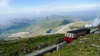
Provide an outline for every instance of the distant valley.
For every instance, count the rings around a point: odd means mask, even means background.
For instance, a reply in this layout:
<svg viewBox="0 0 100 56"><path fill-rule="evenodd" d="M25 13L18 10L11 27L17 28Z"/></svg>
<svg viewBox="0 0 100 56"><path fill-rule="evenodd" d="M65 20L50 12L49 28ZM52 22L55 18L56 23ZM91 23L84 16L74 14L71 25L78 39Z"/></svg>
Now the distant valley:
<svg viewBox="0 0 100 56"><path fill-rule="evenodd" d="M72 25L76 27L79 27L74 25L75 24L77 25L78 23L74 23L80 21L81 21L79 24L82 24L78 26L81 27L82 27L86 24L88 24L88 21L90 21L90 18L84 17L82 18L80 17L66 16L50 15L52 16L43 17L36 19L27 19L29 18L15 19L11 20L9 24L5 26L0 26L0 36L3 37L11 38L14 39L12 38L16 39L13 37L31 37L35 36L48 34L49 33L45 33L49 30L51 30L53 31L49 34L61 33L63 33L67 30L72 28L70 27L68 27ZM86 20L87 22L87 23L85 22Z"/></svg>

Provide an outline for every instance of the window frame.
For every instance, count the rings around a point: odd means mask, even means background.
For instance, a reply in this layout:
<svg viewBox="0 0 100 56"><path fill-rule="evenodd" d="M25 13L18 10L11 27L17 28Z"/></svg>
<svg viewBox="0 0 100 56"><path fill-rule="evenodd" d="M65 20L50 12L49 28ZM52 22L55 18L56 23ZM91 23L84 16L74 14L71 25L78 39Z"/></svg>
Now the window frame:
<svg viewBox="0 0 100 56"><path fill-rule="evenodd" d="M74 34L72 33L66 33L66 36L70 38L73 38L74 36Z"/></svg>

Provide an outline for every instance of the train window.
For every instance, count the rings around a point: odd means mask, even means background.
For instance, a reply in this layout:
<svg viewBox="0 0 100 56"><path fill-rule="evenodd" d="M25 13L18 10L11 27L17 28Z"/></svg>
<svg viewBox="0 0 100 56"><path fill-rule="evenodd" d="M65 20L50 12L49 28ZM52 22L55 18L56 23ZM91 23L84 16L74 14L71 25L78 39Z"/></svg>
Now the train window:
<svg viewBox="0 0 100 56"><path fill-rule="evenodd" d="M67 33L67 37L71 37L71 33Z"/></svg>
<svg viewBox="0 0 100 56"><path fill-rule="evenodd" d="M70 33L69 36L71 38L73 38L74 34Z"/></svg>
<svg viewBox="0 0 100 56"><path fill-rule="evenodd" d="M67 33L67 37L69 37L69 33Z"/></svg>
<svg viewBox="0 0 100 56"><path fill-rule="evenodd" d="M67 33L66 36L72 38L73 38L73 35L75 35L71 33Z"/></svg>
<svg viewBox="0 0 100 56"><path fill-rule="evenodd" d="M71 37L71 34L69 34L69 37Z"/></svg>
<svg viewBox="0 0 100 56"><path fill-rule="evenodd" d="M66 33L67 38L68 36L68 34L70 33Z"/></svg>
<svg viewBox="0 0 100 56"><path fill-rule="evenodd" d="M72 34L72 39L74 36L74 34Z"/></svg>

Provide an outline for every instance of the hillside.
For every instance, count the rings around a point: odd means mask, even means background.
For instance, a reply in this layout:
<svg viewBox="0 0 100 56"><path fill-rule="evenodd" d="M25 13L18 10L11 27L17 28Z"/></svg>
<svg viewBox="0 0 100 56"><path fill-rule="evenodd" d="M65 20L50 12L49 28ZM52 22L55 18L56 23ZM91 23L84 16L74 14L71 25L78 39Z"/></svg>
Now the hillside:
<svg viewBox="0 0 100 56"><path fill-rule="evenodd" d="M20 37L26 37L26 34L23 34L24 36L21 36L21 35L23 32L29 32L29 33L27 33L27 34L29 37L32 37L32 36L45 35L47 30L49 30L49 29L54 29L60 26L59 25L63 20L59 19L58 21L57 19L46 20L45 18L44 20L39 20L35 22L35 24L34 23L30 25L27 26L21 29L17 30L17 33L14 33L8 37L19 37L20 36ZM22 32L22 33L21 32ZM20 34L19 33L20 33ZM18 35L19 34L19 35Z"/></svg>
<svg viewBox="0 0 100 56"><path fill-rule="evenodd" d="M64 34L55 34L51 35L45 35L34 37L28 38L24 38L17 40L12 40L0 42L0 56L20 56L24 55L28 53L35 52L33 51L39 50L46 47L53 45L54 45L63 41Z"/></svg>
<svg viewBox="0 0 100 56"><path fill-rule="evenodd" d="M0 27L1 28L0 31L0 37L4 37L9 35L13 33L20 32L18 30L22 29L32 24L33 26L35 24L36 20L32 20L25 18L21 18L23 19L16 19L10 20L10 22L6 25L5 25L2 27Z"/></svg>
<svg viewBox="0 0 100 56"><path fill-rule="evenodd" d="M82 36L76 40L75 40L72 42L68 44L63 48L57 51L52 52L54 53L48 53L44 55L47 56L100 56L100 34L88 34L90 35Z"/></svg>
<svg viewBox="0 0 100 56"><path fill-rule="evenodd" d="M84 21L83 21L81 22L73 22L66 25L63 25L58 27L52 31L53 34L58 33L65 33L67 31L76 29L83 28L85 28L83 27L87 24L90 24L92 22L90 21L86 21L88 22Z"/></svg>
<svg viewBox="0 0 100 56"><path fill-rule="evenodd" d="M79 22L69 23L65 25L59 26L63 21L61 18L61 20L59 19L60 20L53 19L51 20L47 20L41 21L43 20L39 21L38 22L37 20L38 24L31 25L27 27L17 31L19 32L15 34L10 35L8 38L5 39L18 39L18 37L25 38L35 36L41 35L52 34L61 33L61 34L66 32L67 31L75 29L81 28L85 27L83 26L92 22ZM47 31L48 31L50 30L50 31L48 34ZM59 24L59 22L60 22L60 23ZM46 24L45 25L45 23L46 23Z"/></svg>
<svg viewBox="0 0 100 56"><path fill-rule="evenodd" d="M53 17L51 18L50 16L49 18L44 18L44 19L36 20L36 21L34 21L33 22L31 21L31 23L27 23L27 21L30 22L28 19L26 22L24 22L22 21L24 23L29 25L22 26L20 25L21 27L19 28L19 22L17 23L16 24L15 27L20 29L15 29L15 28L8 31L10 33L10 32L14 34L10 34L8 38L10 37L27 37L27 36L32 37L32 36L45 35L47 34L46 31L50 30L51 29L54 30L55 28L59 27L60 24L64 22L66 22L66 23L64 23L64 26L65 24L68 24L72 22L70 20L61 19L61 18L55 18L55 17ZM24 34L23 32L29 32L27 34L26 33ZM21 23L21 21L20 22ZM69 22L67 23L67 22ZM70 22L69 21L70 21ZM62 25L63 25L63 24ZM23 35L23 36L22 36ZM27 36L26 35L27 35Z"/></svg>
<svg viewBox="0 0 100 56"><path fill-rule="evenodd" d="M10 38L11 37L12 38L13 37L17 38L15 37L23 37L21 38L25 37L24 38L28 36L29 37L41 35L45 35L49 33L46 32L50 30L53 30L49 32L50 34L61 33L65 33L65 31L75 28L78 29L76 28L80 28L84 27L85 24L87 24L89 23L84 21L85 18L83 17L84 18L79 17L67 16L65 16L52 15L50 16L37 18L33 19L23 18L17 18L16 20L16 18L12 20L11 19L9 24L5 26L1 26L0 29L0 37L6 37ZM80 21L79 23L75 23L79 21Z"/></svg>

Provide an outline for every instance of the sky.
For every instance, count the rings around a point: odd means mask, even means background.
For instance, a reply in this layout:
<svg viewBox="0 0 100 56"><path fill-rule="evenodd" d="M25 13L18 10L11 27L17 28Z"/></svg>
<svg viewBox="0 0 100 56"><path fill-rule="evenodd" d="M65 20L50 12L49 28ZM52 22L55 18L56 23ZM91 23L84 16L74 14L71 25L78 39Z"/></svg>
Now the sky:
<svg viewBox="0 0 100 56"><path fill-rule="evenodd" d="M100 0L0 0L0 21L5 20L7 20L13 18L19 17L23 16L21 17L27 16L25 17L30 16L28 17L35 15L33 14L39 15L43 13L47 13L60 12L69 11L67 12L72 11L77 11L88 10L92 9L91 10L98 6L100 6Z"/></svg>

